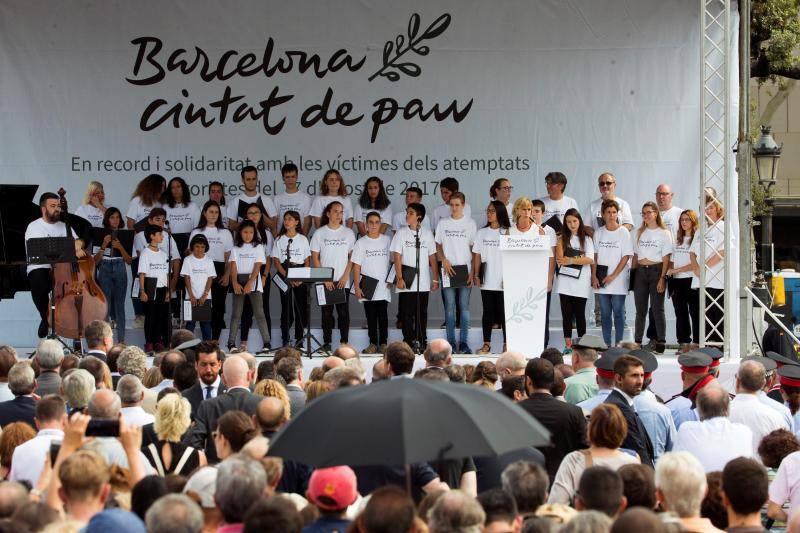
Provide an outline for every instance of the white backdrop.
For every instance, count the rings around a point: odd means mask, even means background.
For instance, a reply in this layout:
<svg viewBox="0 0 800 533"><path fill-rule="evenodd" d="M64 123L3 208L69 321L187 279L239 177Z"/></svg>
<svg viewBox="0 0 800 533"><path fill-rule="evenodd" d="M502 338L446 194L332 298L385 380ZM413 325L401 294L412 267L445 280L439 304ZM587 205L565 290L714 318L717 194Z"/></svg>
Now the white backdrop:
<svg viewBox="0 0 800 533"><path fill-rule="evenodd" d="M672 183L678 206L697 205L699 162L698 4L696 0L542 0L401 2L327 1L265 2L254 1L101 2L6 0L0 8L0 183L40 183L40 192L66 186L75 207L90 178L105 183L108 204L125 210L135 183L150 172L183 177L199 192L211 179L239 185L237 161L263 161L262 187L280 186L278 167L284 160L303 161L300 177L305 190L330 166L339 167L348 185L360 185L371 175L381 176L393 189L393 203L400 210L403 188L413 181L424 185L428 207L438 206L435 185L443 176L455 176L476 211L484 209L490 182L500 176L513 180L515 197L545 195L543 176L556 169L569 176L567 191L583 207L597 195L596 176L608 169L617 175L619 195L630 202L635 213L660 182ZM149 118L151 123L176 104L205 109L209 127L188 123L182 113L176 129L170 119L147 132L140 125L147 107L160 98L166 102ZM226 55L228 79L201 79L202 59L193 72L167 71L161 81L140 86L167 64L169 55L181 48L184 67L205 56L212 74ZM405 48L413 12L420 15L415 47L426 55L408 51L395 62L406 66L382 69L384 45L402 35ZM322 103L331 88L330 118L339 110L356 125L300 124L305 110ZM270 135L260 120L232 121L237 107L245 103L259 111L272 93L292 99L269 108ZM391 121L375 126L373 114L378 108L404 107L414 98L426 116L438 104L442 120L421 121L415 103ZM32 323L33 309L26 295L0 305L0 317ZM270 38L273 44L267 68L247 77L232 71L244 54L253 53L250 70L263 63ZM222 161L221 170L169 169L166 164L200 159ZM300 72L300 55L316 55L324 72ZM221 99L228 86L234 99L221 125L220 110L209 104ZM149 160L150 171L119 169ZM137 71L138 39L148 43ZM425 31L437 21L440 33L426 40ZM328 70L329 60L342 66L348 56L352 67ZM16 334L5 320L0 329L13 338ZM293 63L285 74L275 67L289 62ZM400 73L397 81L376 74ZM147 59L158 39L163 47ZM452 105L460 120L445 111Z"/></svg>

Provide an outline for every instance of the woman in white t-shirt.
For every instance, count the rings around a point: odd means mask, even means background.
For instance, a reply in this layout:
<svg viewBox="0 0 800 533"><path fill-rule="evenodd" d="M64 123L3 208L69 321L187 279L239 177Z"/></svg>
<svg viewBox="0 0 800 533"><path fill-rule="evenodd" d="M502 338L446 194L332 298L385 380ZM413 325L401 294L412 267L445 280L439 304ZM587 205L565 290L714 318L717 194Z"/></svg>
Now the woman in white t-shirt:
<svg viewBox="0 0 800 533"><path fill-rule="evenodd" d="M666 340L664 302L666 286L666 276L673 248L672 235L665 226L656 202L646 202L642 207L642 225L638 228L634 237L634 255L633 259L634 277L634 297L636 309L636 317L634 339L637 344L641 344L648 314L652 309L656 330L656 340L655 353L664 353Z"/></svg>
<svg viewBox="0 0 800 533"><path fill-rule="evenodd" d="M248 206L245 215L245 220L250 220L255 225L258 236L267 258L271 256L274 239L270 230L267 225L266 214L258 203L253 203ZM262 310L265 317L268 329L271 333L271 316L269 306L269 300L271 288L269 277L271 266L271 261L267 261L261 266L262 290ZM249 331L253 323L253 312L249 301L245 301L241 322L241 342L246 344L249 336ZM271 344L265 340L264 349L267 350L271 349Z"/></svg>
<svg viewBox="0 0 800 533"><path fill-rule="evenodd" d="M166 181L164 177L157 174L150 174L139 182L132 196L126 215L128 229L134 229L135 224L147 218L153 208L161 206L160 200L166 187Z"/></svg>
<svg viewBox="0 0 800 533"><path fill-rule="evenodd" d="M131 257L117 238L112 238L114 230L125 230L124 223L120 210L115 207L110 207L105 210L102 222L103 227L111 231L95 249L94 261L97 266L97 277L107 301L108 317L115 328L117 335L116 340L120 343L124 343L126 322L125 311L125 302L127 295L128 279L125 267L133 262Z"/></svg>
<svg viewBox="0 0 800 533"><path fill-rule="evenodd" d="M333 282L325 282L325 286L328 291L336 289L344 289L348 288L351 266L350 257L355 241L355 237L351 229L343 225L344 207L340 201L332 201L322 214L320 227L311 238L312 267L333 267ZM347 343L349 334L349 311L347 299L347 292L345 289L345 302L321 306L323 337L323 344L322 351L330 351L335 307L340 334L340 343Z"/></svg>
<svg viewBox="0 0 800 533"><path fill-rule="evenodd" d="M192 202L189 187L183 178L177 177L173 177L169 182L163 198L163 206L167 214L166 218L170 232L174 234L190 233L199 223L200 211L196 204Z"/></svg>
<svg viewBox="0 0 800 533"><path fill-rule="evenodd" d="M594 261L594 248L592 239L587 235L585 226L578 210L573 208L565 212L564 223L564 228L556 246L556 263L560 266L557 290L559 297L562 316L562 328L565 345L570 350L572 346L572 322L575 321L578 337L582 337L586 331L586 323L585 312L586 302L591 293L591 266Z"/></svg>
<svg viewBox="0 0 800 533"><path fill-rule="evenodd" d="M181 269L186 289L186 298L191 304L192 309L204 306L208 300L213 300L211 289L213 280L217 276L213 261L207 254L210 249L209 242L203 234L196 234L189 243L191 254L185 257ZM211 321L199 321L203 341L212 340L212 332ZM189 319L184 328L194 333L195 320Z"/></svg>
<svg viewBox="0 0 800 533"><path fill-rule="evenodd" d="M322 221L322 215L330 204L335 201L339 202L342 206L343 210L343 220L342 224L348 228L352 228L353 224L353 208L351 200L348 196L345 183L340 173L334 169L329 169L325 174L320 184L320 195L314 199L310 212L313 222L314 228L319 228L325 225Z"/></svg>
<svg viewBox="0 0 800 533"><path fill-rule="evenodd" d="M389 249L391 241L389 237L380 232L384 225L380 212L371 210L366 217L366 224L367 234L356 241L351 257L354 276L354 292L358 300L364 303L368 326L369 345L363 352L369 354L383 353L388 342L388 304L391 299L389 286L385 281L391 262ZM378 282L370 299L365 293L362 283L366 276Z"/></svg>
<svg viewBox="0 0 800 533"><path fill-rule="evenodd" d="M601 207L602 218L606 224L596 231L593 239L595 250L595 263L592 267L592 283L600 304L602 335L607 346L618 344L622 341L625 328L625 302L629 287L629 271L633 250L630 232L618 222L619 206L615 200L604 200ZM611 338L612 328L612 320L615 331L614 343Z"/></svg>
<svg viewBox="0 0 800 533"><path fill-rule="evenodd" d="M204 236L209 244L209 250L207 254L213 262L215 269L216 276L211 286L211 304L212 308L211 333L211 340L218 340L221 333L225 326L225 306L229 287L230 275L228 260L233 247L233 236L226 227L222 218L223 209L216 200L209 200L203 206L198 227L191 232L190 239L199 234Z"/></svg>
<svg viewBox="0 0 800 533"><path fill-rule="evenodd" d="M98 228L103 227L103 217L106 210L104 203L105 197L103 184L97 181L90 181L82 203L77 209L75 214L85 219L94 227Z"/></svg>
<svg viewBox="0 0 800 533"><path fill-rule="evenodd" d="M263 310L261 268L266 262L264 249L254 223L249 220L244 220L237 229L235 244L229 258L231 281L233 292L233 305L228 342L228 350L232 351L235 346L234 342L240 326L245 299L250 301L255 320L265 345L269 344L270 336ZM238 351L247 351L246 341L242 341ZM262 349L259 353L266 351Z"/></svg>
<svg viewBox="0 0 800 533"><path fill-rule="evenodd" d="M723 319L724 301L724 276L722 272L725 259L725 247L724 208L717 198L714 190L707 187L705 201L705 215L707 223L705 238L695 238L690 249L694 275L692 287L699 289L701 276L705 275L706 285L705 289L707 294L704 313L706 322L706 342L721 343L724 327ZM706 242L705 262L708 271L703 273L699 264L701 252L700 247Z"/></svg>
<svg viewBox="0 0 800 533"><path fill-rule="evenodd" d="M486 354L491 353L491 335L494 324L500 324L503 332L503 351L506 352L506 335L502 276L502 256L500 250L501 234L506 233L511 225L505 205L502 201L496 200L490 202L486 210L487 225L477 232L472 249L473 255L473 286L480 288L483 307L482 319L483 344L476 354Z"/></svg>
<svg viewBox="0 0 800 533"><path fill-rule="evenodd" d="M293 267L309 267L311 254L309 241L302 233L302 216L298 211L290 210L284 213L278 236L273 245L271 257L277 273L283 278L287 287L287 291L280 291L281 309L280 323L282 338L282 346L288 346L290 341L289 334L289 329L294 322L295 338L295 347L302 347L304 327L308 322L307 305L307 286L299 281L286 281L287 269Z"/></svg>
<svg viewBox="0 0 800 533"><path fill-rule="evenodd" d="M676 334L680 347L678 352L687 352L692 348L692 344L699 346L699 290L692 287L694 275L692 271L691 248L698 229L698 220L697 213L692 210L683 210L679 216L677 237L673 250L671 267L666 274L670 276L669 289L676 317Z"/></svg>
<svg viewBox="0 0 800 533"><path fill-rule="evenodd" d="M223 183L217 181L213 181L209 183L209 199L217 202L221 212L220 218L225 229L229 228L225 195Z"/></svg>
<svg viewBox="0 0 800 533"><path fill-rule="evenodd" d="M366 220L369 213L374 211L380 215L381 221L379 232L384 235L392 225L392 213L390 205L391 202L386 193L383 182L380 178L373 176L366 180L363 190L355 207L354 218L357 228L359 236L364 237L367 233Z"/></svg>

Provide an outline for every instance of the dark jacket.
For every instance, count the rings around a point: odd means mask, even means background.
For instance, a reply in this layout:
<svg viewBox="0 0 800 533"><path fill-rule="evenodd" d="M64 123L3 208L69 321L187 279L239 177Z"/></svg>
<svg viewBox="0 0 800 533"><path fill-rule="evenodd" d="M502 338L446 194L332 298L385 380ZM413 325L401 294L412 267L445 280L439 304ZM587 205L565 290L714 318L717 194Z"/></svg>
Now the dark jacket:
<svg viewBox="0 0 800 533"><path fill-rule="evenodd" d="M604 403L616 405L621 411L627 423L628 428L628 432L623 442L621 447L634 451L640 456L641 463L654 467L653 457L654 453L652 443L642 422L638 415L622 394L616 390L612 390Z"/></svg>
<svg viewBox="0 0 800 533"><path fill-rule="evenodd" d="M204 401L205 395L204 385L200 379L194 385L183 391L183 396L191 403L191 414L193 419L196 416L198 408L201 402ZM228 389L220 379L220 383L218 392L218 396L224 393Z"/></svg>
<svg viewBox="0 0 800 533"><path fill-rule="evenodd" d="M34 391L36 395L42 397L49 394L58 394L61 384L61 377L58 372L50 371L42 371L39 375L36 381L37 383L37 387Z"/></svg>
<svg viewBox="0 0 800 533"><path fill-rule="evenodd" d="M247 389L237 387L209 400L205 400L200 403L196 415L194 425L183 439L184 444L199 449L204 449L209 463L216 463L220 461L217 455L212 434L216 430L218 419L225 413L236 410L244 411L249 417L253 415L259 402L263 399L263 396L253 394Z"/></svg>
<svg viewBox="0 0 800 533"><path fill-rule="evenodd" d="M12 400L0 402L0 427L4 428L9 424L16 422L27 422L32 428L36 429L35 419L36 401L30 396L17 396Z"/></svg>
<svg viewBox="0 0 800 533"><path fill-rule="evenodd" d="M559 466L566 455L571 452L589 447L586 438L586 419L581 408L574 405L561 401L546 393L534 393L526 400L522 401L518 405L530 414L549 430L551 434L551 446L537 448L544 454L546 467L551 483L554 479Z"/></svg>

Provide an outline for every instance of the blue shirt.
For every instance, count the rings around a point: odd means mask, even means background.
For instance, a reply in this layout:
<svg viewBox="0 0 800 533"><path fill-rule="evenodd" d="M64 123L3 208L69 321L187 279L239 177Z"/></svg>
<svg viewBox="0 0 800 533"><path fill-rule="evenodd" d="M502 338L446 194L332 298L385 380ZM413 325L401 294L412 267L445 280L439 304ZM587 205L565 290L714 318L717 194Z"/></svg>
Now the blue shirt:
<svg viewBox="0 0 800 533"><path fill-rule="evenodd" d="M654 393L645 388L641 393L634 398L634 407L646 430L653 447L654 462L658 460L660 456L672 449L673 444L677 430L670 410L666 405L659 403Z"/></svg>
<svg viewBox="0 0 800 533"><path fill-rule="evenodd" d="M302 533L344 533L351 522L350 520L343 518L338 519L332 518L320 517L320 518L302 529Z"/></svg>
<svg viewBox="0 0 800 533"><path fill-rule="evenodd" d="M668 401L665 405L669 408L676 428L679 429L682 423L688 421L698 421L699 417L695 408L693 408L691 400L683 396L680 395Z"/></svg>
<svg viewBox="0 0 800 533"><path fill-rule="evenodd" d="M587 415L588 416L594 408L603 403L604 403L608 396L611 392L611 389L599 389L597 393L592 397L588 399L578 403L577 406L584 410Z"/></svg>

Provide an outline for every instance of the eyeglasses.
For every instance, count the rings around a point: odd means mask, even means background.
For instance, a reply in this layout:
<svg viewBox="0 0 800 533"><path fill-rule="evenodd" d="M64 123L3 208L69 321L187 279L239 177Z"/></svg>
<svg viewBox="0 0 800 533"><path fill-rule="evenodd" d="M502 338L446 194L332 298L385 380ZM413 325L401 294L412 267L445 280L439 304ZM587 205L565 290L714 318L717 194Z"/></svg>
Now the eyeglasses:
<svg viewBox="0 0 800 533"><path fill-rule="evenodd" d="M499 188L501 190L507 192L513 191L514 186L504 186Z"/></svg>
<svg viewBox="0 0 800 533"><path fill-rule="evenodd" d="M668 196L672 194L671 192L656 192L656 196Z"/></svg>
<svg viewBox="0 0 800 533"><path fill-rule="evenodd" d="M602 187L603 186L610 186L614 184L616 182L610 181L604 181L602 182L598 182L598 185Z"/></svg>
<svg viewBox="0 0 800 533"><path fill-rule="evenodd" d="M650 214L655 214L655 212L653 211L644 211L640 213L642 214L640 215L644 216Z"/></svg>
<svg viewBox="0 0 800 533"><path fill-rule="evenodd" d="M496 213L496 210L492 208L490 208L485 211L488 213Z"/></svg>

